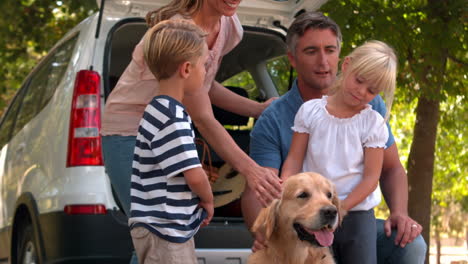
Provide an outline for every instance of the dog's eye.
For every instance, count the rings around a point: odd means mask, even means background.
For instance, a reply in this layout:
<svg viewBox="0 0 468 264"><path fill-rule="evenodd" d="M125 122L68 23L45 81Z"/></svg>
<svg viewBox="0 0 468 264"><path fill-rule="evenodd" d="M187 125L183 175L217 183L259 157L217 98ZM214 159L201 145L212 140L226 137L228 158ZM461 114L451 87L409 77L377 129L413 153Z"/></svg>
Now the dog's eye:
<svg viewBox="0 0 468 264"><path fill-rule="evenodd" d="M327 196L330 200L332 198L332 194L333 193L329 192L328 191Z"/></svg>
<svg viewBox="0 0 468 264"><path fill-rule="evenodd" d="M308 198L310 196L309 193L305 192L301 192L297 197L298 198L303 198L301 199Z"/></svg>

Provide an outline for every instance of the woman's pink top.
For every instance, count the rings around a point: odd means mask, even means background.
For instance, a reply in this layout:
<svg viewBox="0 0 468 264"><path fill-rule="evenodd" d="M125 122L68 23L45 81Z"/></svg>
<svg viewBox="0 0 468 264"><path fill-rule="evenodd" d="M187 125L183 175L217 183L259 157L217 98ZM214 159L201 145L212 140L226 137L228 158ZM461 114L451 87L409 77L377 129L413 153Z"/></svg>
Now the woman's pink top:
<svg viewBox="0 0 468 264"><path fill-rule="evenodd" d="M145 108L152 98L158 94L158 83L154 76L149 69L144 59L143 50L143 41L141 40L134 49L132 56L132 60L120 78L117 84L107 99L102 120L101 135L107 135L136 136L139 123ZM217 38L211 50L209 50L209 57L207 63L207 71L204 84L204 89L208 92L211 87L223 56L233 49L240 41L243 34L243 30L237 15L230 17L223 16L221 19L220 28ZM182 18L179 14L172 18Z"/></svg>

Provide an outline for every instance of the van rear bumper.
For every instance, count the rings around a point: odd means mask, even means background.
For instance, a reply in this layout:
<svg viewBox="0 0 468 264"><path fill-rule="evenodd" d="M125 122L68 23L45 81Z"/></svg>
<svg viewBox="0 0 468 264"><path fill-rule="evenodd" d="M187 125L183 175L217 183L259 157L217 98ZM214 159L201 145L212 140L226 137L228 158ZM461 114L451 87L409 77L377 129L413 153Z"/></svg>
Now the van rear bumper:
<svg viewBox="0 0 468 264"><path fill-rule="evenodd" d="M108 210L106 215L68 215L62 212L57 212L44 214L39 217L47 263L129 263L133 249L126 218L119 210ZM199 230L195 237L196 254L200 263L209 264L239 263L244 264L251 253L250 248L253 242L252 237L242 221L238 219L220 218L214 218L210 225Z"/></svg>
<svg viewBox="0 0 468 264"><path fill-rule="evenodd" d="M248 256L252 253L251 249L196 249L196 255L199 263L208 264L246 264Z"/></svg>
<svg viewBox="0 0 468 264"><path fill-rule="evenodd" d="M126 223L126 218L120 211L114 210L108 210L106 215L68 215L62 212L47 213L39 216L40 226L43 240L47 263L123 263L128 264L132 253L133 247L128 227Z"/></svg>
<svg viewBox="0 0 468 264"><path fill-rule="evenodd" d="M251 253L251 247L253 244L253 238L241 218L214 217L209 225L200 229L195 236L196 255L198 259L198 263L209 264L243 264L247 263L247 259Z"/></svg>

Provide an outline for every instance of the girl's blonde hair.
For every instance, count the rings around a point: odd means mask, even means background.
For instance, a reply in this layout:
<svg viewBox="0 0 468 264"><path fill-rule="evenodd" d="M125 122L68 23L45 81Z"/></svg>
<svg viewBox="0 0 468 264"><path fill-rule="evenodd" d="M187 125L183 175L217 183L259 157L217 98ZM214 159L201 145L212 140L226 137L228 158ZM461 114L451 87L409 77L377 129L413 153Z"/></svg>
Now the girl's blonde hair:
<svg viewBox="0 0 468 264"><path fill-rule="evenodd" d="M203 0L172 0L170 3L158 9L148 12L146 16L146 22L150 28L162 21L166 20L177 14L179 14L186 18L192 17L193 14L200 10Z"/></svg>
<svg viewBox="0 0 468 264"><path fill-rule="evenodd" d="M387 109L385 120L388 120L394 96L395 86L396 88L397 62L397 58L392 47L381 41L371 40L358 47L347 56L348 60L347 69L345 75L353 73L371 83L377 88L379 93L383 91L384 95L384 98ZM337 78L336 82L331 86L331 92L333 93L339 90L342 86L345 76L341 72Z"/></svg>
<svg viewBox="0 0 468 264"><path fill-rule="evenodd" d="M181 63L192 60L199 57L203 54L206 33L194 24L188 21L180 19L181 20L166 20L159 23L154 26L147 31L144 37L143 49L145 61L151 71L158 80L162 80L170 78L177 70Z"/></svg>

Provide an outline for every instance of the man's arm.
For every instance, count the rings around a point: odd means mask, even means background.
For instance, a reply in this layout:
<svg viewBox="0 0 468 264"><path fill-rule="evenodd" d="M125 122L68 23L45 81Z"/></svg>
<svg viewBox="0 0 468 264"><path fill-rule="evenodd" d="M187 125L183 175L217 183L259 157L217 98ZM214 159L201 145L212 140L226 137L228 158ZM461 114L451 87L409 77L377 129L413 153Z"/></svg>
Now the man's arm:
<svg viewBox="0 0 468 264"><path fill-rule="evenodd" d="M256 163L244 152L240 149L232 138L224 128L214 117L210 99L205 91L185 97L184 102L191 117L199 131L218 155L235 169L245 176L249 187L253 189L257 198L263 204L267 204L275 198L279 197L281 190L280 182L277 176L269 170L260 166Z"/></svg>
<svg viewBox="0 0 468 264"><path fill-rule="evenodd" d="M390 215L385 224L385 231L387 236L390 236L392 227L397 229L397 235L395 239L395 244L403 247L408 243L412 242L422 231L422 227L409 217L407 208L408 200L408 185L406 173L400 161L396 144L395 142L384 151L384 156L382 172L380 180L381 189L386 202L390 210Z"/></svg>
<svg viewBox="0 0 468 264"><path fill-rule="evenodd" d="M279 167L282 162L281 159L279 140L278 132L267 109L257 121L253 129L250 134L250 157L261 166L263 166L268 169L279 179ZM259 212L263 206L256 198L253 190L247 185L241 197L242 212L245 224L250 230Z"/></svg>
<svg viewBox="0 0 468 264"><path fill-rule="evenodd" d="M391 146L384 150L384 158L381 177L380 180L382 193L389 208L391 213L402 214L408 215L407 205L408 201L408 186L406 173L400 161L396 144L392 144Z"/></svg>

